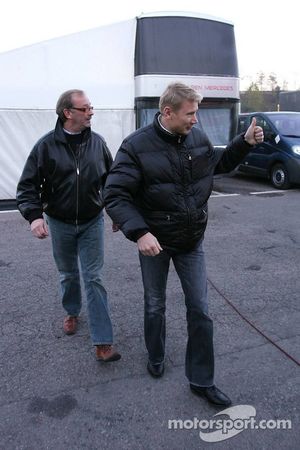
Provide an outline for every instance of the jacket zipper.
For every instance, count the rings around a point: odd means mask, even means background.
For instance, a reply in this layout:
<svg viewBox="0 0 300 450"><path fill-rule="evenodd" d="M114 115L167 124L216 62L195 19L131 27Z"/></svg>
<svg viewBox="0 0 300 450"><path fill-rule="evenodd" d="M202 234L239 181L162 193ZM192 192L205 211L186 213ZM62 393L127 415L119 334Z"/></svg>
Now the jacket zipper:
<svg viewBox="0 0 300 450"><path fill-rule="evenodd" d="M185 177L184 166L182 161L182 157L183 153L179 151L179 157L181 170L183 182L184 182L184 191L183 195L187 213L188 221L188 225L192 224L191 223L191 214L188 202L188 198L186 194ZM178 144L181 144L181 136L179 136L178 140ZM191 160L191 156L189 155L188 154L188 159Z"/></svg>
<svg viewBox="0 0 300 450"><path fill-rule="evenodd" d="M78 161L73 151L71 146L69 146L69 147L71 151L75 162L76 172L76 217L75 222L77 227L78 225L79 205L79 185L80 165L80 157L81 149L81 145L80 143L78 150Z"/></svg>
<svg viewBox="0 0 300 450"><path fill-rule="evenodd" d="M188 158L190 166L190 170L191 180L193 180L193 169L192 158L191 154L188 154Z"/></svg>

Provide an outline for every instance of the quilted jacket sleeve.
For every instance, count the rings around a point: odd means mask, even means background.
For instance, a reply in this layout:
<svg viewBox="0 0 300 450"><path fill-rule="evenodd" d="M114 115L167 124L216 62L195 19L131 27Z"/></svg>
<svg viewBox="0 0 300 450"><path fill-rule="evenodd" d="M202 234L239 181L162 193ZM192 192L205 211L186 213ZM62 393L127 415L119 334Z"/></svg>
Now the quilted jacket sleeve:
<svg viewBox="0 0 300 450"><path fill-rule="evenodd" d="M43 217L43 209L40 195L43 178L41 171L39 167L37 147L34 147L29 156L26 162L21 176L17 186L16 198L18 207L23 217L31 223L35 219Z"/></svg>
<svg viewBox="0 0 300 450"><path fill-rule="evenodd" d="M104 199L107 212L115 224L119 225L122 231L128 239L135 241L140 237L148 232L149 228L141 215L135 205L135 199L138 192L142 187L142 173L137 159L129 144L124 141L117 153L116 157L106 181L104 192Z"/></svg>
<svg viewBox="0 0 300 450"><path fill-rule="evenodd" d="M214 174L230 172L235 169L238 164L240 164L245 157L253 147L244 140L243 134L237 136L230 142L226 148L222 151L217 152L217 162Z"/></svg>

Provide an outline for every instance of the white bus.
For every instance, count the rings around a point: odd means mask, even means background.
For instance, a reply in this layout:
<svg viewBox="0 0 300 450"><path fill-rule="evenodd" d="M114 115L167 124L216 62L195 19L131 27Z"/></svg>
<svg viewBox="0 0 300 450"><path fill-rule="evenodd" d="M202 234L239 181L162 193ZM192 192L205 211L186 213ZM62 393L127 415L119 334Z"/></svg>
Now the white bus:
<svg viewBox="0 0 300 450"><path fill-rule="evenodd" d="M135 52L135 93L136 123L137 127L143 126L151 121L157 109L159 96L169 82L176 80L182 81L200 92L204 97L198 114L199 126L204 129L214 146L224 147L236 133L239 108L239 84L237 58L233 24L220 19L199 15L179 15L175 13L166 15L160 13L156 15L145 15L138 18L137 26Z"/></svg>
<svg viewBox="0 0 300 450"><path fill-rule="evenodd" d="M53 128L56 120L55 105L60 94L67 89L76 88L85 90L94 106L93 129L103 135L114 156L123 139L136 128L149 123L158 107L158 98L171 81L181 81L201 92L204 98L200 106L198 126L202 126L215 146L224 146L236 133L239 99L239 85L237 59L233 24L227 21L194 13L160 12L141 16L129 20L62 37L0 54L0 200L14 199L17 183L26 159L34 143L45 133Z"/></svg>

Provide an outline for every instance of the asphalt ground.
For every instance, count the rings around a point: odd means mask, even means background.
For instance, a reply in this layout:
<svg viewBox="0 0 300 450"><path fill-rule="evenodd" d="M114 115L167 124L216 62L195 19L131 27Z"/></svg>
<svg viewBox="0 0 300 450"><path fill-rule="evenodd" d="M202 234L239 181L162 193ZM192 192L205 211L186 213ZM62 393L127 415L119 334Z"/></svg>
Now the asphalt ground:
<svg viewBox="0 0 300 450"><path fill-rule="evenodd" d="M216 384L233 399L233 410L222 413L224 408L214 407L191 393L184 372L186 329L184 300L179 281L172 265L168 282L167 301L167 350L165 376L160 379L151 379L146 370L147 357L143 337L143 293L136 246L119 233L112 233L110 219L106 216L106 259L103 277L109 295L116 345L122 354L121 361L104 364L96 361L89 336L85 306L82 312L78 333L67 337L62 330L63 311L60 303L58 278L52 257L50 238L42 241L32 238L28 225L17 212L0 213L0 313L1 317L0 420L0 450L159 449L189 449L208 448L231 449L299 449L299 373L300 345L299 341L300 245L299 189L276 194L250 195L251 188L245 188L243 181L226 179L223 184L225 192L239 191L237 196L215 196L209 200L209 225L206 233L205 246L209 284L210 315L214 319L216 371ZM242 418L241 409L256 414L253 429L235 421L239 433L232 437L232 429L226 433L206 427L212 419ZM222 191L222 179L217 179L215 188ZM278 420L290 421L283 430ZM175 430L170 420L180 420Z"/></svg>

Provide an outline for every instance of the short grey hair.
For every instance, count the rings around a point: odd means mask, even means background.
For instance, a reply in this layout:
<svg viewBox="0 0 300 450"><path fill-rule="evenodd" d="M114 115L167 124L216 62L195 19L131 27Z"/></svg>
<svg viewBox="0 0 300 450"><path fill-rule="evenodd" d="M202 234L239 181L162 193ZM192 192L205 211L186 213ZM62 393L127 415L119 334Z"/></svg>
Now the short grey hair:
<svg viewBox="0 0 300 450"><path fill-rule="evenodd" d="M82 90L76 89L72 89L66 91L61 94L57 102L56 107L56 114L58 115L62 122L66 122L66 118L64 114L64 109L69 109L73 107L73 104L72 99L74 94L81 95L85 95L84 91Z"/></svg>
<svg viewBox="0 0 300 450"><path fill-rule="evenodd" d="M159 102L159 109L162 114L164 107L169 106L175 111L179 109L184 100L199 102L198 103L202 102L203 96L192 88L180 82L175 82L170 84L169 84L161 96Z"/></svg>

